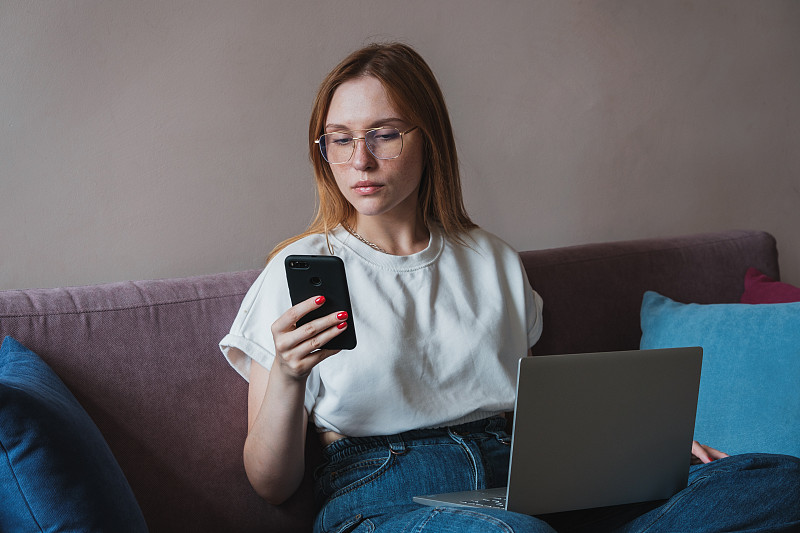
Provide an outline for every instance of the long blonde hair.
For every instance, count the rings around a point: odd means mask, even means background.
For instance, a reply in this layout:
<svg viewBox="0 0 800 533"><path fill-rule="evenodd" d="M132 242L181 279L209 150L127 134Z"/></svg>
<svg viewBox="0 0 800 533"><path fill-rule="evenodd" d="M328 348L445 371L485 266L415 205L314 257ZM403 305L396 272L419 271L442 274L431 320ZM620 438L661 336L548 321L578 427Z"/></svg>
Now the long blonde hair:
<svg viewBox="0 0 800 533"><path fill-rule="evenodd" d="M289 244L313 234L327 234L338 225L353 220L356 211L341 193L328 163L323 158L315 142L324 132L325 122L333 95L341 84L361 76L372 76L381 82L390 100L403 118L418 127L423 137L424 165L418 199L424 223L428 226L432 223L438 223L447 237L462 244L464 232L476 226L467 215L464 205L455 143L449 116L442 93L434 75L422 57L409 46L402 43L371 44L352 53L331 71L320 85L312 110L309 126L309 154L314 170L318 199L315 217L305 232L279 243L269 255L268 261Z"/></svg>

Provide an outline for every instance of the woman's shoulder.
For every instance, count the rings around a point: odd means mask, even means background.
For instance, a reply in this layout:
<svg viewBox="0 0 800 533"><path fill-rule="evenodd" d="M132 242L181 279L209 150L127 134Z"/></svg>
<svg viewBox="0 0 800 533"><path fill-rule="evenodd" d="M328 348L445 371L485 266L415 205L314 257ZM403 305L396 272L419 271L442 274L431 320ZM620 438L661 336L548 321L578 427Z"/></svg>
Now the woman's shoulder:
<svg viewBox="0 0 800 533"><path fill-rule="evenodd" d="M285 258L291 255L331 255L329 240L324 233L315 233L303 237L285 246L271 257L268 266L275 264L282 264Z"/></svg>
<svg viewBox="0 0 800 533"><path fill-rule="evenodd" d="M503 239L492 233L478 226L466 231L463 239L468 248L472 248L479 252L484 251L494 254L509 255L518 255L516 249Z"/></svg>
<svg viewBox="0 0 800 533"><path fill-rule="evenodd" d="M289 255L330 255L324 234L311 234L287 245L271 256L264 268L249 290L247 299L254 305L263 299L270 301L274 299L276 293L288 297L285 289L286 281L284 262ZM280 306L284 306L285 302L281 301Z"/></svg>

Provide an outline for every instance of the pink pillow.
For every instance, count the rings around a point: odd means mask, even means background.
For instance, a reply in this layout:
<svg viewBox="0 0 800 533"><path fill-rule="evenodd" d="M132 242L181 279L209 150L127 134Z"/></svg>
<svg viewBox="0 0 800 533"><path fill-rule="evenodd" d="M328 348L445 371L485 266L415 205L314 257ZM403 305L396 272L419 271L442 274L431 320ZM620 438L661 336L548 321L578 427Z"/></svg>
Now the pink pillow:
<svg viewBox="0 0 800 533"><path fill-rule="evenodd" d="M739 303L754 304L784 303L800 301L800 288L789 284L777 281L765 275L755 268L749 268L746 273L744 285L745 289Z"/></svg>

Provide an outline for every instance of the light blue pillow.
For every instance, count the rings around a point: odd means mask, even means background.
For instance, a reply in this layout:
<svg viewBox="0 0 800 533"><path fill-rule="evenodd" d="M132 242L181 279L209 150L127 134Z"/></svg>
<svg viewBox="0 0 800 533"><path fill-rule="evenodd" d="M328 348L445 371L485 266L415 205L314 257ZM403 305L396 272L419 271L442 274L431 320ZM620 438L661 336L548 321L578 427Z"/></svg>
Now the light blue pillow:
<svg viewBox="0 0 800 533"><path fill-rule="evenodd" d="M746 304L682 304L654 292L648 292L644 295L641 313L642 349L688 346L702 346L704 351L695 432L695 440L731 454L752 452L779 453L800 457L800 302L756 305Z"/></svg>

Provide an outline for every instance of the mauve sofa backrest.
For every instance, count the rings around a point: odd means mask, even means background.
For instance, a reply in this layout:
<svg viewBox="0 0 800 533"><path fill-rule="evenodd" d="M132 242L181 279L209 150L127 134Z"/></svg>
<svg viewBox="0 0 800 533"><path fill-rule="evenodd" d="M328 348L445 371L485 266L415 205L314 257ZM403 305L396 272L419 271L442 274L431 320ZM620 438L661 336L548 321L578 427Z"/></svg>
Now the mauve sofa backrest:
<svg viewBox="0 0 800 533"><path fill-rule="evenodd" d="M544 299L544 329L541 339L534 347L533 355L638 349L641 333L639 318L643 293L651 289L677 301L689 303L732 303L738 301L744 289L745 271L754 266L772 278L779 279L778 253L774 237L767 233L758 231L727 231L723 232L674 237L592 244L544 250L522 252L521 256L531 283Z"/></svg>
<svg viewBox="0 0 800 533"><path fill-rule="evenodd" d="M99 426L132 486L153 533L183 531L204 532L309 531L314 511L310 467L299 493L283 506L273 507L260 500L247 483L241 457L246 430L247 385L222 358L216 344L228 330L241 301L258 272L250 271L177 279L119 283L73 288L0 291L0 336L11 335L41 355L63 379ZM732 302L740 297L745 270L752 265L771 277L779 278L775 240L763 232L727 232L675 238L597 244L521 253L531 283L545 299L544 334L534 350L537 354L636 348L639 338L639 308L644 290L656 290L679 301ZM319 460L319 448L311 431L307 447L307 465Z"/></svg>
<svg viewBox="0 0 800 533"><path fill-rule="evenodd" d="M103 433L132 487L152 532L265 531L265 524L275 524L275 531L297 531L307 526L314 509L308 482L300 495L281 508L270 507L254 493L247 480L241 458L246 429L247 383L227 365L217 345L227 332L243 298L259 272L251 271L177 279L118 283L81 287L0 292L0 334L13 336L44 358L73 392ZM318 446L309 448L311 453L318 452Z"/></svg>

